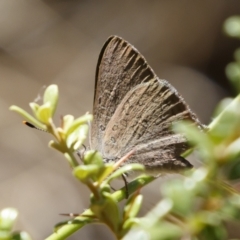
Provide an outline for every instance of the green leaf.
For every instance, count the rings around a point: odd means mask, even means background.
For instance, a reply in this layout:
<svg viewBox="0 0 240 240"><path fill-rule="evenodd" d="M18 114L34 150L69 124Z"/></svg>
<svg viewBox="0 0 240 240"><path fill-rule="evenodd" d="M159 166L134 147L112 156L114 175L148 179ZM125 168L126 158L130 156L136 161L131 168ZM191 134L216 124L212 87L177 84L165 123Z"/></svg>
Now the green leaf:
<svg viewBox="0 0 240 240"><path fill-rule="evenodd" d="M67 140L66 141L69 148L74 150L74 151L78 150L83 143L87 137L88 129L88 125L81 125L77 127L79 128L74 129L76 130L67 136Z"/></svg>
<svg viewBox="0 0 240 240"><path fill-rule="evenodd" d="M199 239L203 239L220 240L224 240L228 239L228 235L224 226L222 225L217 227L209 225L206 225L202 230L199 235Z"/></svg>
<svg viewBox="0 0 240 240"><path fill-rule="evenodd" d="M155 177L144 174L142 174L135 179L129 183L128 184L128 191L129 195L130 195L138 190L142 188L151 182L155 179L156 179ZM120 200L126 199L126 186L124 185L120 190L116 191L112 194L117 201L122 201Z"/></svg>
<svg viewBox="0 0 240 240"><path fill-rule="evenodd" d="M72 125L74 121L74 117L71 115L65 115L63 118L63 128L64 132L68 132L67 131L71 125Z"/></svg>
<svg viewBox="0 0 240 240"><path fill-rule="evenodd" d="M203 160L207 160L208 161L213 158L213 144L211 140L209 138L207 134L201 131L195 126L193 124L186 121L182 121L184 122L179 122L175 123L173 127L174 131L184 134L190 143L197 146L199 150L199 154L200 154Z"/></svg>
<svg viewBox="0 0 240 240"><path fill-rule="evenodd" d="M85 151L83 162L84 160L84 164L88 165L89 164L95 164L99 166L100 167L104 165L103 160L101 155L98 151L90 150L86 152Z"/></svg>
<svg viewBox="0 0 240 240"><path fill-rule="evenodd" d="M32 103L29 103L29 105L32 110L34 115L37 116L37 113L40 106L38 106L40 105L34 102L30 102Z"/></svg>
<svg viewBox="0 0 240 240"><path fill-rule="evenodd" d="M240 178L240 167L239 156L238 158L234 160L236 161L231 161L226 165L225 163L223 170L225 174L227 179L232 180L236 180Z"/></svg>
<svg viewBox="0 0 240 240"><path fill-rule="evenodd" d="M124 208L124 218L131 218L135 217L138 213L140 209L143 199L143 196L138 194L137 193L137 197L135 194L131 196L128 200Z"/></svg>
<svg viewBox="0 0 240 240"><path fill-rule="evenodd" d="M217 143L223 142L225 141L229 141L233 140L239 136L240 136L240 124L239 126L240 118L240 95L238 95L219 115L215 118L209 126L209 133L212 139Z"/></svg>
<svg viewBox="0 0 240 240"><path fill-rule="evenodd" d="M0 230L6 230L10 231L12 228L18 215L18 213L16 209L12 208L7 208L3 209L0 213Z"/></svg>
<svg viewBox="0 0 240 240"><path fill-rule="evenodd" d="M239 39L240 35L240 17L238 16L231 16L233 17L229 17L225 22L224 25L224 29L227 34L232 37L238 37Z"/></svg>
<svg viewBox="0 0 240 240"><path fill-rule="evenodd" d="M44 105L48 103L50 107L51 110L50 113L51 118L54 114L57 106L59 94L58 93L58 86L56 85L51 85L47 87L44 93L43 100L43 105Z"/></svg>
<svg viewBox="0 0 240 240"><path fill-rule="evenodd" d="M111 193L112 191L112 187L111 189L110 185L106 184L102 184L101 186L100 184L100 192L106 192Z"/></svg>
<svg viewBox="0 0 240 240"><path fill-rule="evenodd" d="M79 216L78 219L74 219L61 222L60 222L54 226L54 232L58 232L63 226L68 225L75 225L73 224L80 225L85 225L92 222L92 219L91 218L83 217L81 219L81 216Z"/></svg>
<svg viewBox="0 0 240 240"><path fill-rule="evenodd" d="M223 206L222 211L226 216L227 214L228 219L232 220L233 219L239 221L240 217L240 195L238 194L234 194L226 201L225 202L225 206Z"/></svg>
<svg viewBox="0 0 240 240"><path fill-rule="evenodd" d="M107 181L109 184L112 180L117 178L121 176L125 173L133 171L144 171L145 169L143 165L135 163L136 164L129 164L125 165L122 167L118 169L113 173L111 175L107 180Z"/></svg>
<svg viewBox="0 0 240 240"><path fill-rule="evenodd" d="M90 114L85 114L85 115L74 120L72 124L69 127L66 132L67 137L69 135L82 125L84 124L88 124L88 122L92 120L92 115Z"/></svg>
<svg viewBox="0 0 240 240"><path fill-rule="evenodd" d="M47 125L49 125L52 115L51 107L49 102L46 103L40 106L38 110L37 115L38 120L39 120L43 123Z"/></svg>
<svg viewBox="0 0 240 240"><path fill-rule="evenodd" d="M123 234L121 235L125 235L131 228L131 226L132 228L134 224L135 225L139 224L140 221L139 218L129 218L125 221L124 222L124 223L122 227L123 231Z"/></svg>
<svg viewBox="0 0 240 240"><path fill-rule="evenodd" d="M213 116L215 119L220 113L221 115L221 113L233 100L233 98L232 98L228 97L230 98L225 98L220 101L214 111Z"/></svg>
<svg viewBox="0 0 240 240"><path fill-rule="evenodd" d="M186 231L179 226L178 225L166 222L160 221L150 226L144 221L145 224L142 224L140 220L140 227L138 226L132 228L127 235L124 236L123 240L172 240L181 239L182 236L187 235ZM151 221L149 219L148 223Z"/></svg>
<svg viewBox="0 0 240 240"><path fill-rule="evenodd" d="M91 210L89 209L87 209L79 216L73 219L73 224L69 223L71 224L62 225L62 227L59 226L54 233L45 239L46 240L63 240L70 236L75 232L80 229L87 224L93 222L95 219L93 214ZM71 223L71 220L70 221ZM61 226L61 223L60 224Z"/></svg>
<svg viewBox="0 0 240 240"><path fill-rule="evenodd" d="M19 232L17 232L13 233L12 240L31 240L32 239L28 233L23 231Z"/></svg>
<svg viewBox="0 0 240 240"><path fill-rule="evenodd" d="M229 63L226 67L225 71L228 78L231 82L233 86L238 93L240 92L240 66L239 62L231 62L233 63Z"/></svg>
<svg viewBox="0 0 240 240"><path fill-rule="evenodd" d="M103 169L98 167L100 166L94 164L91 164L87 165L81 165L74 168L73 172L74 176L75 176L80 180L84 182L88 181L91 177L91 179L95 179L99 174L102 170Z"/></svg>
<svg viewBox="0 0 240 240"><path fill-rule="evenodd" d="M53 140L52 139L49 143L49 147L56 149L56 150L62 152L63 154L65 149L63 149L61 145Z"/></svg>
<svg viewBox="0 0 240 240"><path fill-rule="evenodd" d="M28 113L24 110L18 107L13 105L13 107L12 105L9 109L12 111L14 111L21 115L25 120L30 122L31 123L35 126L41 129L46 130L47 130L47 127L39 121L33 117Z"/></svg>
<svg viewBox="0 0 240 240"><path fill-rule="evenodd" d="M152 210L148 212L146 216L141 220L144 226L145 224L149 225L152 225L158 222L159 220L160 219L167 215L172 209L173 207L173 202L172 200L168 198L165 198L159 202Z"/></svg>
<svg viewBox="0 0 240 240"><path fill-rule="evenodd" d="M112 175L110 174L115 170L114 168L114 164L112 163L108 163L110 164L104 164L104 168L100 175L98 177L98 183L100 184L110 176L108 175ZM103 185L107 184L107 182L104 182Z"/></svg>
<svg viewBox="0 0 240 240"><path fill-rule="evenodd" d="M106 192L103 192L104 196L104 198L99 201L97 201L93 200L91 205L90 207L93 212L99 219L107 224L112 230L115 234L117 234L119 230L121 220L118 206L117 202L112 196L112 195Z"/></svg>
<svg viewBox="0 0 240 240"><path fill-rule="evenodd" d="M238 158L240 157L240 137L238 138L229 144L226 148L224 152L225 152L225 157L229 160L227 161L232 161L230 160ZM238 160L239 162L239 159Z"/></svg>
<svg viewBox="0 0 240 240"><path fill-rule="evenodd" d="M186 189L186 188L182 181L172 181L169 183L164 185L162 189L161 190L164 196L172 200L173 204L173 208L176 213L182 216L186 216L192 213L194 204L193 199L194 201L194 191L190 189Z"/></svg>

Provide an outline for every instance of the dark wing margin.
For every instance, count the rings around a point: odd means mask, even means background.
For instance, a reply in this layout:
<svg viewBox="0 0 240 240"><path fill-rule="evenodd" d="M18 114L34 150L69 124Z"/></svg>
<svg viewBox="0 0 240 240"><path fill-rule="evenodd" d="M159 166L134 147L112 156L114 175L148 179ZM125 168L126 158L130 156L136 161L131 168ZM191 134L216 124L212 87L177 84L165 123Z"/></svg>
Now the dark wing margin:
<svg viewBox="0 0 240 240"><path fill-rule="evenodd" d="M110 42L111 42L114 37L115 36L111 36L111 38L110 36L104 44L100 52L98 59L96 70L95 75L95 79L94 94L94 103L95 105L95 101L96 95L97 87L99 72L99 67L101 63L105 50L108 46Z"/></svg>

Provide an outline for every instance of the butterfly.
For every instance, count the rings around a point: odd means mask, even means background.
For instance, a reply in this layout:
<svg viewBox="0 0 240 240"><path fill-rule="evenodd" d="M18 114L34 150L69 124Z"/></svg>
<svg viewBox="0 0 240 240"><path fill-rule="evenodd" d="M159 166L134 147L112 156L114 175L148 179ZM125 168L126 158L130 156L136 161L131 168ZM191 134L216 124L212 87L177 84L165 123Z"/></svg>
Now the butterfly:
<svg viewBox="0 0 240 240"><path fill-rule="evenodd" d="M111 36L104 45L100 53L97 65L95 81L95 88L93 110L93 119L90 141L90 148L100 151L105 163L116 162L134 148L133 153L124 164L135 163L139 163L143 164L148 172L173 172L192 167L191 163L180 155L189 148L186 137L182 134L173 132L171 128L173 123L182 120L190 120L200 128L204 130L204 126L198 119L175 88L169 84L166 80L159 79L144 58L135 47L123 39L117 36Z"/></svg>

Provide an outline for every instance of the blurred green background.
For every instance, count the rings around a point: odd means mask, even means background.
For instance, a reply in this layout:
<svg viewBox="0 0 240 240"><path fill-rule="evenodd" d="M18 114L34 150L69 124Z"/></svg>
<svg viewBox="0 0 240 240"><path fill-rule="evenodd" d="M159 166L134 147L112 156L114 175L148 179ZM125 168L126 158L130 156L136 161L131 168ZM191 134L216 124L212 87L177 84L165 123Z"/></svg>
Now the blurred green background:
<svg viewBox="0 0 240 240"><path fill-rule="evenodd" d="M70 169L62 156L56 152L46 147L50 138L47 134L30 129L21 124L20 117L7 109L13 104L28 109L28 103L42 94L44 86L51 84L58 84L60 91L60 100L58 110L55 121L60 123L60 115L71 114L77 117L92 109L94 86L95 69L99 53L106 39L111 35L119 35L134 45L145 57L159 77L167 80L176 87L199 117L206 125L211 119L211 114L217 102L225 96L230 95L232 91L225 75L225 65L233 60L233 51L239 45L239 41L225 36L222 29L224 21L230 16L240 14L240 2L233 0L213 0L203 1L199 0L143 1L88 1L70 0L54 1L6 0L0 2L0 107L1 111L0 118L1 133L0 138L0 189L1 193L0 204L1 209L7 207L14 207L19 210L20 216L16 228L28 231L34 239L41 240L48 236L57 222L67 220L58 213L81 213L88 205L89 192L71 176ZM68 239L114 239L105 226L94 225L87 227ZM143 190L146 194L144 210L148 210L159 197L159 179ZM122 186L122 182L118 182L116 186ZM240 233L233 229L238 237ZM195 166L200 163L194 162Z"/></svg>

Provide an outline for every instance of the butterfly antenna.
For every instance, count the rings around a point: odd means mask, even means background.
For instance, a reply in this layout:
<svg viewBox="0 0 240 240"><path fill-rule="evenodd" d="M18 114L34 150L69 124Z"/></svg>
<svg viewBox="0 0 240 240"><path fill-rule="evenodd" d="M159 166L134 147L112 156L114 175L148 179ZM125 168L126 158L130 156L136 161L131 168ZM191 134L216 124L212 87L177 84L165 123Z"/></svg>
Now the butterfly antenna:
<svg viewBox="0 0 240 240"><path fill-rule="evenodd" d="M29 127L40 131L47 132L48 132L48 131L37 127L29 122L25 121L23 121L23 125L24 124Z"/></svg>
<svg viewBox="0 0 240 240"><path fill-rule="evenodd" d="M125 198L128 199L129 195L128 182L126 178L128 176L125 174L123 174L121 175L124 182L126 194Z"/></svg>

